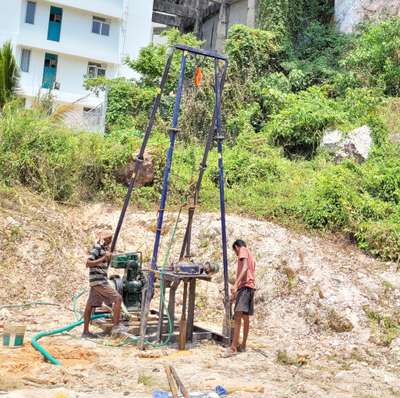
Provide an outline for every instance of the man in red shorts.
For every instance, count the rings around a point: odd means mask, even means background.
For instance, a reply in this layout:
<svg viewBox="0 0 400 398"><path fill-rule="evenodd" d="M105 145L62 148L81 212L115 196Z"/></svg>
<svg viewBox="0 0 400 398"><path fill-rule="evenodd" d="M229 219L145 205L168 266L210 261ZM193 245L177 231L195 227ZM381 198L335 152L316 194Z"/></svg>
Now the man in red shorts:
<svg viewBox="0 0 400 398"><path fill-rule="evenodd" d="M255 262L253 256L246 246L246 243L242 240L236 240L233 244L233 249L237 257L237 267L236 280L231 290L231 297L232 301L235 301L234 316L234 331L231 346L224 356L227 357L234 355L238 352L243 352L246 350L246 346L249 330L249 317L254 314L255 273ZM242 343L239 344L240 333L242 320L243 320L243 336Z"/></svg>
<svg viewBox="0 0 400 398"><path fill-rule="evenodd" d="M108 280L108 268L111 257L111 253L109 250L109 246L112 240L112 234L108 232L102 234L101 238L95 244L86 263L86 267L89 268L89 277L90 291L84 314L84 328L82 336L84 338L94 338L99 337L89 331L89 325L92 312L95 307L100 307L104 303L109 306L113 305L113 332L118 331L118 327L120 320L122 299L118 292L111 286Z"/></svg>

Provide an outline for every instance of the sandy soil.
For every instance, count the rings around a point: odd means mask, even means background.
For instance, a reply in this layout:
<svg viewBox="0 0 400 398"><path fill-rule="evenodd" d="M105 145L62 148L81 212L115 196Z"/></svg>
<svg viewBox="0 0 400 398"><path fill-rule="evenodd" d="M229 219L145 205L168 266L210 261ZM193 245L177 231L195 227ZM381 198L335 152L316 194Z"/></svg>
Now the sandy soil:
<svg viewBox="0 0 400 398"><path fill-rule="evenodd" d="M48 364L27 344L20 350L0 349L0 390L8 397L150 397L154 388L168 389L163 364L173 364L191 391L212 390L217 384L238 389L229 397L335 397L400 397L400 341L399 337L400 279L396 264L380 262L365 255L343 240L301 235L267 222L231 215L227 219L229 241L242 237L247 240L257 259L257 289L256 311L248 351L230 359L219 358L222 348L212 343L204 343L181 353L173 347L147 350L144 355L135 346L111 347L115 342L105 339L96 342L79 340L80 327L66 335L42 339L44 346L62 362L61 368ZM57 327L72 321L71 300L73 293L86 286L86 271L83 265L84 258L96 231L107 226L115 227L119 210L101 203L72 209L44 203L33 196L17 202L13 197L0 200L1 253L0 305L35 300L46 300L61 305L0 310L0 325L10 320L28 324L27 341L37 331ZM130 212L124 226L118 250L141 250L148 261L152 248L155 214ZM219 220L216 214L201 214L194 220L193 253L198 260L220 261ZM221 276L216 276L212 283L202 283L198 293L197 320L220 331L222 321ZM162 258L175 217L168 213L160 258ZM178 254L185 224L183 216L173 250L173 257ZM84 304L84 295L78 303L81 308ZM234 255L230 252L230 262L234 265Z"/></svg>

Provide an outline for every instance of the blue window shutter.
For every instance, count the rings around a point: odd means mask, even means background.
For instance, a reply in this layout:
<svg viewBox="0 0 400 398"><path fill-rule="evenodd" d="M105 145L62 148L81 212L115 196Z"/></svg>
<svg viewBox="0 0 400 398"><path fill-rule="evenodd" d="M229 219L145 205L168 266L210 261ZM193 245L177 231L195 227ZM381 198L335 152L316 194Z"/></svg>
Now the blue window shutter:
<svg viewBox="0 0 400 398"><path fill-rule="evenodd" d="M21 56L21 63L20 65L21 71L25 72L29 72L30 62L31 51L28 49L22 49Z"/></svg>
<svg viewBox="0 0 400 398"><path fill-rule="evenodd" d="M34 24L36 7L36 2L30 1L28 1L27 4L26 11L25 22L30 24Z"/></svg>
<svg viewBox="0 0 400 398"><path fill-rule="evenodd" d="M107 23L103 23L102 25L101 34L107 36L109 36L110 30L110 25Z"/></svg>
<svg viewBox="0 0 400 398"><path fill-rule="evenodd" d="M93 20L92 27L92 33L100 34L101 24L99 21Z"/></svg>

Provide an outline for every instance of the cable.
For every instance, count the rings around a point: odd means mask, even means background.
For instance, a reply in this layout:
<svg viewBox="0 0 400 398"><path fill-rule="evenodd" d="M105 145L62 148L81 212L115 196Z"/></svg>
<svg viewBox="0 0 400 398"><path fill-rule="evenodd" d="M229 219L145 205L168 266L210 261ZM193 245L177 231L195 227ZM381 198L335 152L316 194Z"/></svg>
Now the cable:
<svg viewBox="0 0 400 398"><path fill-rule="evenodd" d="M77 304L78 299L85 293L87 292L87 289L81 289L81 290L74 294L72 298L73 307L72 312L73 310L75 320L77 321L81 319L83 315L78 309Z"/></svg>
<svg viewBox="0 0 400 398"><path fill-rule="evenodd" d="M169 259L172 246L174 242L178 224L180 219L181 212L184 205L182 204L179 210L177 218L174 227L172 231L170 240L168 245L166 254L165 254L162 266L160 270L160 303L163 303L163 306L165 306L165 300L164 277L164 273L167 267L167 264ZM167 338L163 341L159 343L153 343L145 339L145 344L149 345L155 348L166 346L169 342L172 336L173 332L173 325L174 319L173 321L168 311L166 311L168 322L168 333Z"/></svg>
<svg viewBox="0 0 400 398"><path fill-rule="evenodd" d="M7 308L20 308L29 307L35 305L43 305L56 306L60 307L61 305L59 304L41 301L35 301L33 302L25 303L21 304L17 304L5 305L0 306L0 309Z"/></svg>

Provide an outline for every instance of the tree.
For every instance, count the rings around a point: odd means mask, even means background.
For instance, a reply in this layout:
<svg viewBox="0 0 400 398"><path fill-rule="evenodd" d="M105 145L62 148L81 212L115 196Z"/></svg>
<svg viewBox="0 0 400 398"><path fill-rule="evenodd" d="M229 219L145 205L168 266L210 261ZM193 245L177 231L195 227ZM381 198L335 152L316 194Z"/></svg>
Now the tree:
<svg viewBox="0 0 400 398"><path fill-rule="evenodd" d="M20 76L18 67L15 58L13 54L12 46L11 42L7 41L0 50L0 108L2 108L6 102L12 98L15 93L18 86L19 78Z"/></svg>

